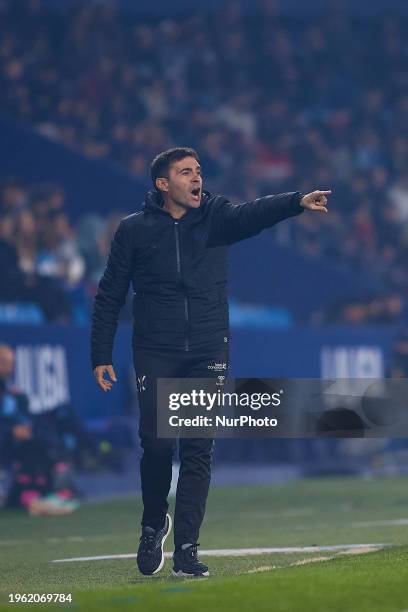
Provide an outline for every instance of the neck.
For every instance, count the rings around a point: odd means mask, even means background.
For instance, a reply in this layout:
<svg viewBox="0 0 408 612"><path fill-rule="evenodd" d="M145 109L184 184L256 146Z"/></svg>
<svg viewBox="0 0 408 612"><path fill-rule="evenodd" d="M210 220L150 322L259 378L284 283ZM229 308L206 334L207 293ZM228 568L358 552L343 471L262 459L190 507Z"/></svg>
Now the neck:
<svg viewBox="0 0 408 612"><path fill-rule="evenodd" d="M163 209L167 211L174 219L179 219L183 217L187 212L187 208L175 202L169 197L164 197Z"/></svg>

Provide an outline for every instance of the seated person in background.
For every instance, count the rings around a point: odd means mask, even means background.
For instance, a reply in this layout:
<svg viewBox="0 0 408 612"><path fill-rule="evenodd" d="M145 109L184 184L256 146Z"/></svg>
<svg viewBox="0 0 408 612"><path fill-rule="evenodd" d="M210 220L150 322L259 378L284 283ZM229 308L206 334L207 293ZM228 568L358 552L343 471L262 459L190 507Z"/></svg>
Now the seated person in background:
<svg viewBox="0 0 408 612"><path fill-rule="evenodd" d="M0 345L0 463L10 471L11 480L6 499L6 506L25 509L34 514L65 514L76 509L77 503L54 494L55 490L55 459L52 455L49 447L40 436L36 435L33 420L28 408L29 404L27 396L12 389L8 382L14 368L14 352L8 345Z"/></svg>

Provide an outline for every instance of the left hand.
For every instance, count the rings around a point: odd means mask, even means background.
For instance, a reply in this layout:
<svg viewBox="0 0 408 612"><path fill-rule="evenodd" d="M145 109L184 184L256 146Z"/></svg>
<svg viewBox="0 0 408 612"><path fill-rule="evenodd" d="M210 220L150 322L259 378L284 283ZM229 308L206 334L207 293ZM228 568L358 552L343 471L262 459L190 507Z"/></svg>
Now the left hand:
<svg viewBox="0 0 408 612"><path fill-rule="evenodd" d="M328 198L326 197L331 194L331 190L325 191L316 190L308 194L304 195L300 201L300 205L308 209L313 211L328 212L327 205Z"/></svg>

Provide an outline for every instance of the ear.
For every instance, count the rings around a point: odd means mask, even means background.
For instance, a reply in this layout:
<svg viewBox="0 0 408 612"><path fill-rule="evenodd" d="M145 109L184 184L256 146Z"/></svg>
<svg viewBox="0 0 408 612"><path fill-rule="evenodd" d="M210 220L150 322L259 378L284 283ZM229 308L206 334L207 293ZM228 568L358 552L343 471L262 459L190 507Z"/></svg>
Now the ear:
<svg viewBox="0 0 408 612"><path fill-rule="evenodd" d="M169 190L169 188L168 179L164 177L159 177L161 178L157 178L155 182L157 188L161 191L168 192Z"/></svg>

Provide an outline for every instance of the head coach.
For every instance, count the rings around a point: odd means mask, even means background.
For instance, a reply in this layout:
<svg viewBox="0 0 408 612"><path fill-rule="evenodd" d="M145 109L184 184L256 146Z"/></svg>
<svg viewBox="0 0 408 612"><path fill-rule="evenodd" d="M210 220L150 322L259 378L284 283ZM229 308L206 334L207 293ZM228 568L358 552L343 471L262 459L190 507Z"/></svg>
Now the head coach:
<svg viewBox="0 0 408 612"><path fill-rule="evenodd" d="M105 391L110 390L116 379L112 363L112 349L120 310L132 283L134 324L133 339L134 362L138 386L140 411L139 432L143 453L140 465L143 503L142 532L137 558L139 570L147 576L158 572L164 564L163 544L171 528L167 499L171 482L174 440L157 438L156 403L156 378L205 378L217 375L217 369L209 367L218 364L227 372L229 335L227 289L227 246L256 235L284 219L301 214L305 210L327 212L327 197L331 192L318 190L305 195L298 192L270 195L240 204L231 204L225 197L213 195L204 189L198 154L193 149L178 147L160 153L151 164L152 190L147 193L142 210L122 219L113 240L107 265L99 284L94 304L91 338L93 371L98 385ZM175 551L173 557L173 574L181 576L208 576L208 567L198 560L197 551L199 530L203 520L211 473L212 439L179 439L180 470L177 489L174 522Z"/></svg>

